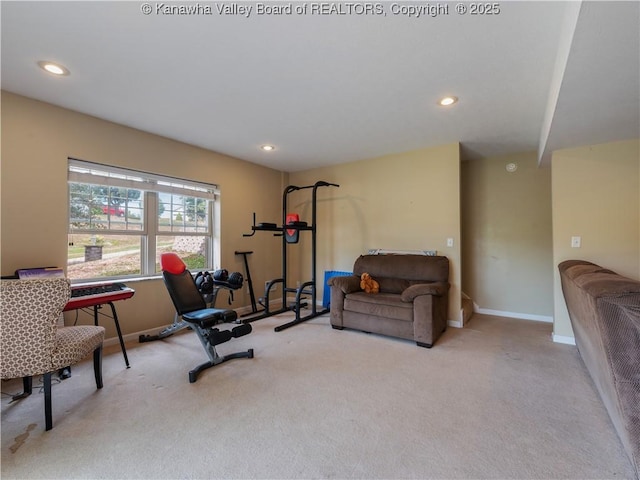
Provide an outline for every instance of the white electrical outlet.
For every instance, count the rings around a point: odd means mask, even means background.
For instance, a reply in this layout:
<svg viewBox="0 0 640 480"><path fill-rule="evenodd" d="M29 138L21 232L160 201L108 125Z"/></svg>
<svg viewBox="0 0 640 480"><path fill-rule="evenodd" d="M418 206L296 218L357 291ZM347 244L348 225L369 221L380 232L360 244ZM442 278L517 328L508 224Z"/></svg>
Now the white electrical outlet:
<svg viewBox="0 0 640 480"><path fill-rule="evenodd" d="M579 236L572 236L571 239L571 247L574 248L580 248L581 246L581 237Z"/></svg>

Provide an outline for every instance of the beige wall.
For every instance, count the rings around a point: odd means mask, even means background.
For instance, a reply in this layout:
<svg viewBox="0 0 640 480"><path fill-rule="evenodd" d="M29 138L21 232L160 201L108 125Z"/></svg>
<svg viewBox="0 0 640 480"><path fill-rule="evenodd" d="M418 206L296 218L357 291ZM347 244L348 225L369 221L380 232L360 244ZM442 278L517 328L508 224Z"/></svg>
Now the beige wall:
<svg viewBox="0 0 640 480"><path fill-rule="evenodd" d="M461 257L460 252L460 162L459 145L455 143L438 147L402 153L290 174L291 185L311 185L320 180L338 184L340 188L324 187L318 190L317 220L317 263L319 298L322 298L322 286L325 270L351 271L356 258L373 248L408 250L436 250L450 259L450 281L452 285L450 298L449 319L458 321L460 316ZM302 235L300 244L291 247L293 261L292 278L306 281L310 279L310 239ZM299 213L302 220L311 221L311 192L304 190L291 195L290 210ZM454 238L454 247L447 247L447 237Z"/></svg>
<svg viewBox="0 0 640 480"><path fill-rule="evenodd" d="M279 240L272 238L243 238L242 233L251 231L252 211L265 218L279 218L281 193L287 178L281 172L74 112L2 91L1 258L2 275L11 275L16 268L49 265L66 265L67 249L67 158L70 157L177 177L219 184L221 192L221 265L231 271L244 271L242 258L234 255L235 250L253 250L250 261L254 282L264 284L264 280L280 275ZM155 328L170 323L173 319L174 311L160 279L130 283L137 292L134 297L117 305L124 334ZM233 306L238 307L249 304L246 288L237 295ZM111 322L106 322L108 338L115 335Z"/></svg>
<svg viewBox="0 0 640 480"><path fill-rule="evenodd" d="M555 151L552 157L553 230L554 274L554 335L573 338L573 334L561 289L557 265L566 259L580 259L590 261L634 279L640 279L640 141L633 140ZM571 248L571 236L581 236L582 248Z"/></svg>
<svg viewBox="0 0 640 480"><path fill-rule="evenodd" d="M466 163L461 167L458 143L288 174L2 91L1 198L1 271L4 276L23 266L65 265L67 246L67 157L219 184L221 191L221 267L244 272L241 257L233 255L236 250L254 250L249 258L256 295L261 297L265 280L281 277L280 239L265 232L243 238L250 230L253 211L259 221L280 222L282 191L287 184L310 185L321 179L340 184L340 188L328 187L318 189L318 300L322 299L324 270L350 270L356 257L372 248L408 250L434 249L451 260L451 295L449 320L459 321L462 285L481 308L542 316L555 315L554 334L573 337L557 275L557 263L568 258L585 258L634 278L640 278L640 163L639 140L554 151L551 172L553 236L549 247L549 170L536 168L530 153ZM117 305L125 335L156 328L173 321L173 309L160 279L135 282L136 296ZM300 245L291 245L291 282L310 280L310 239L303 232ZM310 189L291 194L288 211L298 212L303 220L311 221ZM246 289L236 293L234 308L250 304ZM512 161L520 165L516 174L505 174L504 165ZM582 249L570 249L570 237L581 235ZM112 325L106 324L108 338L115 335ZM454 238L454 247L446 247L448 237Z"/></svg>
<svg viewBox="0 0 640 480"><path fill-rule="evenodd" d="M493 310L504 314L551 321L553 313L553 285L551 190L551 168L538 168L536 152L494 158L480 159L463 162L461 170L462 224L462 268L463 290L481 310ZM517 164L517 170L510 174L505 167L511 163Z"/></svg>

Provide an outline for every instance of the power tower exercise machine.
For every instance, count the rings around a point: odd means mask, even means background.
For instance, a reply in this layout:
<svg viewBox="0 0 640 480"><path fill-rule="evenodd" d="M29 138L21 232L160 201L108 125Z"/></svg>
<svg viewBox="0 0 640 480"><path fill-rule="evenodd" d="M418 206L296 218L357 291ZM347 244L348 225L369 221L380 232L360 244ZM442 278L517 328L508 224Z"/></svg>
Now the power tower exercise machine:
<svg viewBox="0 0 640 480"><path fill-rule="evenodd" d="M261 314L243 321L251 322L268 317L290 311L295 311L295 320L279 326L273 329L277 332L324 314L330 312L326 309L318 310L316 303L317 296L316 255L317 244L316 239L317 229L316 222L317 192L318 188L330 186L339 187L339 185L318 180L314 185L302 186L289 185L284 189L282 203L282 223L279 227L276 223L260 223L256 225L254 213L252 232L243 236L248 237L253 236L258 231L265 231L274 232L274 236L282 236L282 277L268 281L265 290L265 296L260 302L265 311ZM311 281L302 282L296 287L290 287L287 282L287 269L288 249L291 244L298 243L300 232L310 231L312 237L311 266ZM306 189L312 189L312 221L311 225L299 220L297 215L288 213L288 196L293 192ZM276 310L271 310L269 297L272 289L282 283L282 306ZM303 295L311 295L310 306L311 312L303 317L301 311L305 304ZM295 293L295 302L291 305L287 304L287 293Z"/></svg>

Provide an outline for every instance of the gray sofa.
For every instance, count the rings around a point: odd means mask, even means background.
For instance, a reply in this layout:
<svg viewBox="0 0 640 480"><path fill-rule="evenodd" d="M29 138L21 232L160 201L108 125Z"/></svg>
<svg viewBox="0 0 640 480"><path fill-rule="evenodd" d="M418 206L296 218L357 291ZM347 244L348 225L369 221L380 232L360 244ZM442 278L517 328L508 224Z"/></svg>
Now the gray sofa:
<svg viewBox="0 0 640 480"><path fill-rule="evenodd" d="M640 478L640 282L624 277L590 262L579 260L568 260L559 264L562 289L580 355L597 388L614 426L636 470L636 476Z"/></svg>
<svg viewBox="0 0 640 480"><path fill-rule="evenodd" d="M328 282L331 288L330 321L333 328L338 329L349 328L412 340L419 346L430 348L445 330L447 325L449 260L442 256L402 255L363 255L356 260L353 269L353 275L332 277ZM360 287L360 277L362 273L369 273L380 285L380 292L366 294Z"/></svg>

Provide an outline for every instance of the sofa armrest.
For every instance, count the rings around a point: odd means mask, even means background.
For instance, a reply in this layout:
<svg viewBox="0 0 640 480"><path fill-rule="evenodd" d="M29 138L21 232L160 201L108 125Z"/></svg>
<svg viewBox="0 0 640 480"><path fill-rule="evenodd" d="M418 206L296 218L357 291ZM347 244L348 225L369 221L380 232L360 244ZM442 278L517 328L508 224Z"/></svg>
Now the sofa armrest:
<svg viewBox="0 0 640 480"><path fill-rule="evenodd" d="M444 282L432 282L434 283L420 284L416 284L409 287L402 292L401 296L401 300L405 302L413 302L416 297L423 295L429 295L442 296L446 295L449 289L449 284Z"/></svg>
<svg viewBox="0 0 640 480"><path fill-rule="evenodd" d="M360 285L360 278L354 275L350 276L336 276L329 278L328 283L329 286L338 288L345 294L356 292L361 290Z"/></svg>

